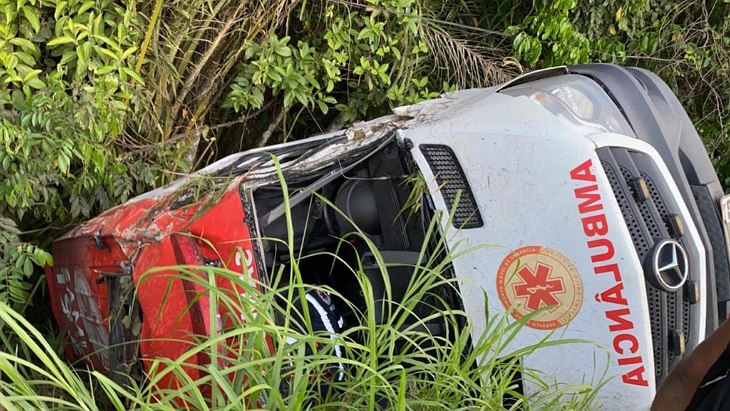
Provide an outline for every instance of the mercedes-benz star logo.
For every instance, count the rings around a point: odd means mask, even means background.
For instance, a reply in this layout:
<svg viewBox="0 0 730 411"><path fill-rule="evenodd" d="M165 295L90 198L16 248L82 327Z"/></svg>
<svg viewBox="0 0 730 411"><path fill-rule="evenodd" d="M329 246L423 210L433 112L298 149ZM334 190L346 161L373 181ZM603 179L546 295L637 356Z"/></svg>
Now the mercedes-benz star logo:
<svg viewBox="0 0 730 411"><path fill-rule="evenodd" d="M668 292L677 292L685 283L689 274L688 260L686 252L680 243L672 239L663 239L656 243L651 256L650 265L647 275L648 280L655 286Z"/></svg>

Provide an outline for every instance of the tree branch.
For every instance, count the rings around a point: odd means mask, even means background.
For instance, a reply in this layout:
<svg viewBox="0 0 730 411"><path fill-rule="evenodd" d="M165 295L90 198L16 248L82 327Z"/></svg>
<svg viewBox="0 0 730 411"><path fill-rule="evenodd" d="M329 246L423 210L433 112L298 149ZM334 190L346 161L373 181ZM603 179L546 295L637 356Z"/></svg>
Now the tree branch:
<svg viewBox="0 0 730 411"><path fill-rule="evenodd" d="M223 40L228 34L231 28L238 20L238 16L248 2L241 0L238 6L230 17L221 28L216 38L211 43L211 45L201 59L199 63L197 63L187 79L180 94L171 111L171 118L174 124L189 92L208 61L214 54Z"/></svg>
<svg viewBox="0 0 730 411"><path fill-rule="evenodd" d="M283 105L278 108L277 113L274 119L270 124L266 131L264 132L256 143L254 147L264 147L268 142L273 134L273 133L278 126L283 120L288 110L283 107Z"/></svg>
<svg viewBox="0 0 730 411"><path fill-rule="evenodd" d="M175 141L181 139L198 135L205 130L214 131L224 128L243 123L259 115L271 107L275 100L272 99L265 104L259 109L237 119L222 123L213 126L203 125L199 126L194 129L181 133L176 134L167 141Z"/></svg>

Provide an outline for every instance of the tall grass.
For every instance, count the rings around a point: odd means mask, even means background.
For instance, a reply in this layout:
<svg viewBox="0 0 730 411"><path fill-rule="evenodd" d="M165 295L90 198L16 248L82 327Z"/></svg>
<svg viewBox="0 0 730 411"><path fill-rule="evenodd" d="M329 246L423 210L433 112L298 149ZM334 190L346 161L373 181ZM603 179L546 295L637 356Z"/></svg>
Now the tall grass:
<svg viewBox="0 0 730 411"><path fill-rule="evenodd" d="M192 335L189 348L181 357L149 359L145 381L119 384L99 372L73 366L60 357L56 348L22 316L0 302L0 320L10 332L0 336L5 348L0 351L0 410L167 410L171 409L214 410L268 409L273 410L323 409L344 410L513 410L596 409L596 390L590 386L555 386L522 365L525 359L550 346L587 343L581 341L551 339L550 335L537 344L508 351L531 315L514 322L507 313L488 316L484 333L473 337L471 323L462 321L467 314L454 308L434 311L429 317L413 319L413 310L428 292L443 296L439 289L457 287L456 280L445 274L452 259L479 249L448 250L439 231L439 218L432 219L411 284L403 302L387 301L386 321L378 322L374 316L376 300L362 266L349 266L366 299L365 310L354 309L357 320L340 335L298 334L290 326L295 298L303 301L305 289L320 289L344 300L339 291L323 285L303 285L298 263L313 256L300 255L294 241L291 216L287 210L288 240L280 240L290 252L291 262L270 272L271 284L252 281L252 277L214 266L157 268L146 273L137 286L144 287L147 278L167 278L171 283L184 279L195 284L199 297L210 300L208 317L212 326L206 335ZM362 232L355 231L375 257L385 277L388 267L376 246ZM342 362L346 378L340 382L324 380L325 370ZM440 320L448 333L433 336L418 325ZM527 397L521 394L517 384L518 377L525 383L543 387L544 391ZM162 386L160 382L171 375L180 383L173 387ZM330 384L328 398L321 398L318 383ZM208 364L192 364L201 352L211 359ZM306 346L317 343L314 355L305 355ZM190 369L200 371L201 378L190 378ZM286 183L281 178L285 203L288 199ZM344 350L342 358L335 355L336 344ZM146 313L145 321L154 321L153 313ZM334 261L339 259L337 253L326 255ZM351 246L343 240L341 247Z"/></svg>
<svg viewBox="0 0 730 411"><path fill-rule="evenodd" d="M395 307L394 314L386 324L377 324L373 315L361 316L362 324L349 329L333 340L323 335L298 335L285 325L277 325L276 314L286 310L273 302L274 293L263 283L258 289L232 271L210 267L175 267L176 273L167 274L172 282L184 278L205 288L205 293L211 300L211 319L224 312L241 314L227 316L233 326L211 330L209 335L197 336L196 343L179 359L157 359L150 365L149 380L141 385L120 386L99 372L74 368L58 356L56 351L28 321L4 304L0 304L0 318L17 337L14 342L5 337L5 350L0 353L0 405L8 410L52 409L65 410L133 409L158 410L177 408L201 410L281 409L293 410L311 406L315 409L372 410L377 408L405 410L470 409L519 409L526 404L540 404L529 409L595 409L592 387L552 387L529 370L520 367L520 361L549 345L581 343L577 341L547 341L515 351L507 351L504 347L518 336L528 317L512 323L505 313L490 317L485 332L472 344L470 324L460 329L458 317L465 314L454 310L439 312L420 321L433 320L437 317L445 322L452 333L447 339L403 327L405 316L425 292L451 283L435 268L418 267L420 274L405 302ZM330 382L336 393L321 403L315 381L325 369L339 362L344 363L347 377L342 383ZM201 368L205 377L195 380L190 379L184 367L199 352L204 352L213 360ZM517 392L514 380L519 372L526 381L545 386L546 392L527 398ZM170 373L181 382L181 387L173 389L156 387L157 383ZM293 263L290 273L280 269L279 274L293 276L289 290L303 290ZM305 345L317 342L322 348L313 356L304 355ZM222 280L228 281L245 294L215 287ZM342 360L334 355L334 344L340 344L346 352ZM278 390L286 380L291 387L286 397ZM367 294L370 308L375 304L372 294ZM269 337L276 348L272 353L268 344ZM334 295L339 294L331 288L320 287ZM512 397L512 406L504 405L507 397ZM296 342L287 344L288 337L296 337ZM300 298L295 291L290 298ZM366 293L367 283L361 276Z"/></svg>
<svg viewBox="0 0 730 411"><path fill-rule="evenodd" d="M185 354L177 359L157 359L150 365L149 380L140 385L120 385L98 372L73 367L58 356L56 351L28 321L4 304L0 304L0 318L18 338L15 342L5 340L5 350L0 353L0 405L8 410L90 410L113 409L165 410L170 409L219 410L266 409L296 410L310 406L314 409L362 410L386 409L408 410L465 409L522 409L527 404L539 404L529 409L595 409L595 392L589 386L571 387L552 387L529 370L522 368L519 361L530 355L539 355L540 348L551 345L581 343L576 341L546 341L514 351L507 351L504 346L517 337L527 319L512 323L504 313L491 317L484 333L472 345L470 325L459 329L457 318L464 313L448 311L433 314L446 322L453 333L448 339L401 327L409 300L401 306L401 313L384 324L377 324L372 316L363 316L364 323L347 330L334 340L325 335L300 335L276 322L275 313L281 309L273 300L273 293L260 291L228 270L206 267L177 267L178 273L169 276L173 281L183 277L207 288L206 292L217 304L211 304L212 310L241 313L228 318L239 319L231 328L212 330L211 335L200 336ZM324 370L339 362L343 363L347 376L343 382L330 382L333 394L323 400L316 385ZM192 381L184 369L198 352L206 352L213 361L201 367L205 376ZM526 381L546 386L547 391L527 399L517 392L514 380L519 372ZM175 389L157 387L155 383L168 374L175 375L182 385ZM245 296L217 288L213 279L230 281L245 292ZM446 282L435 271L422 269L423 276L433 276L433 287ZM321 347L312 357L304 354L306 344L316 343ZM426 290L415 283L411 296L415 299ZM344 347L344 359L334 355L334 344ZM285 397L279 389L285 381L291 385ZM289 287L293 290L304 289L296 280ZM276 348L272 353L268 344L269 337ZM287 337L296 337L296 342L287 344ZM335 295L335 289L321 288ZM511 405L504 404L511 397Z"/></svg>

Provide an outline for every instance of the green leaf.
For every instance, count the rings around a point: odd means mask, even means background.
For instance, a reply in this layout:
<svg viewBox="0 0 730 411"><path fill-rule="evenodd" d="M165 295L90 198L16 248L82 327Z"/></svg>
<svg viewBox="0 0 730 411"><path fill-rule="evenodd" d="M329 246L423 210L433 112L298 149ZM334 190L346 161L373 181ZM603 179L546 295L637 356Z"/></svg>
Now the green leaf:
<svg viewBox="0 0 730 411"><path fill-rule="evenodd" d="M367 38L369 39L372 33L372 30L368 28L363 28L358 34L357 38L355 39L360 40L362 40Z"/></svg>
<svg viewBox="0 0 730 411"><path fill-rule="evenodd" d="M23 265L23 273L24 273L26 277L30 277L33 273L33 265L32 261L28 258L26 258Z"/></svg>
<svg viewBox="0 0 730 411"><path fill-rule="evenodd" d="M54 18L57 22L60 19L61 15L66 8L66 7L68 3L67 1L61 1L57 3L54 13Z"/></svg>
<svg viewBox="0 0 730 411"><path fill-rule="evenodd" d="M67 174L69 170L70 163L70 159L67 157L65 153L61 152L59 153L58 162L58 167L62 174Z"/></svg>
<svg viewBox="0 0 730 411"><path fill-rule="evenodd" d="M76 50L67 50L62 56L61 60L59 64L62 66L70 62L77 60L78 57L75 51Z"/></svg>
<svg viewBox="0 0 730 411"><path fill-rule="evenodd" d="M40 30L40 23L39 18L37 14L33 8L28 6L23 6L22 10L26 18L31 25L35 33L38 33Z"/></svg>
<svg viewBox="0 0 730 411"><path fill-rule="evenodd" d="M91 43L87 42L86 42L76 48L76 52L78 57L78 62L80 66L85 66L87 63L89 59L90 55Z"/></svg>
<svg viewBox="0 0 730 411"><path fill-rule="evenodd" d="M19 270L22 269L23 266L27 258L24 254L22 254L18 256L18 257L15 261L14 267Z"/></svg>
<svg viewBox="0 0 730 411"><path fill-rule="evenodd" d="M95 73L98 75L105 75L114 71L118 68L115 66L106 65L96 70Z"/></svg>
<svg viewBox="0 0 730 411"><path fill-rule="evenodd" d="M294 100L294 95L291 91L287 91L285 94L284 99L284 107L290 107L292 104Z"/></svg>
<svg viewBox="0 0 730 411"><path fill-rule="evenodd" d="M390 81L390 77L387 73L378 71L378 74L383 83L387 85L390 85L391 79Z"/></svg>
<svg viewBox="0 0 730 411"><path fill-rule="evenodd" d="M118 43L112 39L106 36L102 35L95 35L94 37L100 40L108 45L116 52L120 52L122 50L121 49Z"/></svg>
<svg viewBox="0 0 730 411"><path fill-rule="evenodd" d="M94 0L89 0L85 2L84 2L77 12L75 12L79 15L83 14L84 13L88 10L95 5L96 1Z"/></svg>
<svg viewBox="0 0 730 411"><path fill-rule="evenodd" d="M416 24L414 20L412 19L408 19L407 24L412 34L412 35L417 36L418 32L418 29Z"/></svg>
<svg viewBox="0 0 730 411"><path fill-rule="evenodd" d="M22 81L22 78L16 75L8 75L4 80L3 82L5 83L20 82Z"/></svg>
<svg viewBox="0 0 730 411"><path fill-rule="evenodd" d="M144 85L145 83L144 79L141 77L139 73L132 69L127 67L120 67L120 69L140 84Z"/></svg>
<svg viewBox="0 0 730 411"><path fill-rule="evenodd" d="M97 46L96 48L95 46L96 51L109 57L113 60L115 61L119 61L119 56L113 52L103 47L101 47Z"/></svg>
<svg viewBox="0 0 730 411"><path fill-rule="evenodd" d="M323 114L327 114L329 109L328 105L323 101L321 101L321 100L317 102L319 107Z"/></svg>
<svg viewBox="0 0 730 411"><path fill-rule="evenodd" d="M25 51L35 52L36 50L36 46L29 40L22 38L17 37L12 39L11 38L10 43L16 45L20 47Z"/></svg>
<svg viewBox="0 0 730 411"><path fill-rule="evenodd" d="M16 5L10 3L6 3L4 8L5 18L6 22L12 22L16 13Z"/></svg>
<svg viewBox="0 0 730 411"><path fill-rule="evenodd" d="M125 60L137 50L137 48L136 46L132 46L126 50L121 54L121 60Z"/></svg>
<svg viewBox="0 0 730 411"><path fill-rule="evenodd" d="M296 100L300 102L303 106L308 106L309 99L307 95L306 95L302 92L296 92L295 95Z"/></svg>
<svg viewBox="0 0 730 411"><path fill-rule="evenodd" d="M26 82L34 78L37 78L38 76L42 71L43 70L35 69L33 70L32 70L25 75L23 79L23 82Z"/></svg>
<svg viewBox="0 0 730 411"><path fill-rule="evenodd" d="M46 87L46 85L43 81L36 77L24 82L24 83L32 88L37 89L42 89Z"/></svg>
<svg viewBox="0 0 730 411"><path fill-rule="evenodd" d="M270 69L266 71L267 78L268 77L276 82L280 82L282 81L282 77L281 76L277 71L276 69Z"/></svg>
<svg viewBox="0 0 730 411"><path fill-rule="evenodd" d="M36 62L36 59L30 54L25 52L17 51L13 53L20 61L29 66L35 66Z"/></svg>
<svg viewBox="0 0 730 411"><path fill-rule="evenodd" d="M508 36L516 35L523 29L519 26L513 25L512 26L508 26L504 31L504 34Z"/></svg>
<svg viewBox="0 0 730 411"><path fill-rule="evenodd" d="M292 53L288 46L283 45L279 45L275 50L275 53L283 57L289 57L293 54Z"/></svg>
<svg viewBox="0 0 730 411"><path fill-rule="evenodd" d="M72 37L68 36L60 36L62 37L57 37L53 39L52 39L46 43L46 46L50 47L71 43L75 43L76 39Z"/></svg>

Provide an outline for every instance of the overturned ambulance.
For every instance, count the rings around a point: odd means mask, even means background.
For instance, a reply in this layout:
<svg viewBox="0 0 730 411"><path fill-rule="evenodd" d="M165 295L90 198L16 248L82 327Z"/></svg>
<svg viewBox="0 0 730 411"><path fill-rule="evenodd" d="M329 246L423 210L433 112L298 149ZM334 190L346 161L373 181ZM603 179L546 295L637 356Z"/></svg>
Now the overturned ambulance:
<svg viewBox="0 0 730 411"><path fill-rule="evenodd" d="M355 251L340 258L362 266L375 294L385 292L387 280L396 299L410 281L408 265L415 263L425 240L423 226L438 217L448 244L498 244L461 255L451 263L452 276L465 282L444 301L466 311L476 340L485 327L485 302L492 313L509 311L517 319L540 310L512 344L515 348L537 342L556 329L555 338L577 338L597 342L566 351L551 346L525 359L523 365L554 377L558 383L577 384L594 379L603 370L615 377L599 393L605 409L647 409L658 385L671 369L727 316L730 293L727 240L728 209L721 186L698 134L673 93L656 75L640 69L598 64L533 71L499 87L459 91L428 102L395 109L391 116L353 125L350 129L232 155L199 171L197 175L233 177L213 205L201 208L184 188L187 178L137 197L83 224L54 242L55 266L46 269L55 317L68 336L67 356L85 359L98 370L121 371L137 358L178 357L188 346L167 341L183 332L205 334L210 324L201 313L205 300L187 301L184 281L163 294L164 282L149 278L138 288L140 277L152 267L211 264L221 255L236 254L228 268L265 282L269 271L287 254L263 238L287 239L286 208L271 154L277 155L289 190L295 242L304 254L336 249L337 238L352 230L353 221L377 246L386 262L403 264L384 281L363 244L353 243ZM408 218L401 212L411 192L404 179L415 173L428 185L420 212ZM327 284L358 305L360 288L353 277L316 274L311 280ZM430 333L444 332L438 322L426 324ZM321 198L330 199L348 218L336 213ZM151 321L184 313L177 322ZM331 266L326 253L313 265ZM164 295L181 297L162 304Z"/></svg>

